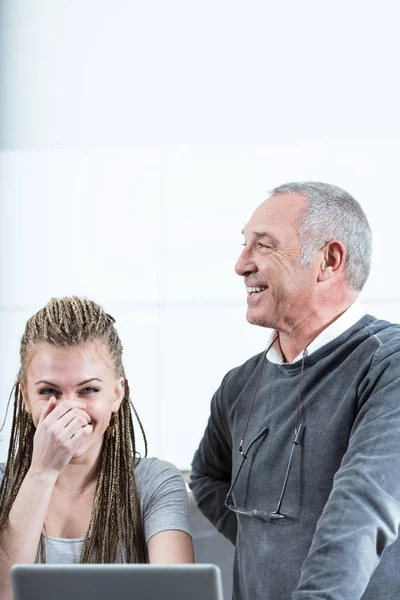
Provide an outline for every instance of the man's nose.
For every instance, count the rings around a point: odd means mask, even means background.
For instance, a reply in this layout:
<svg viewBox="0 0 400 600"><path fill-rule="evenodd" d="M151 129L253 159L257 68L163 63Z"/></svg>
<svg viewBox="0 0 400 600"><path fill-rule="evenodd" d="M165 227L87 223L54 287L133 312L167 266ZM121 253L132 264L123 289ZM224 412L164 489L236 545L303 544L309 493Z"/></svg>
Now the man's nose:
<svg viewBox="0 0 400 600"><path fill-rule="evenodd" d="M247 245L243 250L235 266L235 270L237 274L241 276L245 276L257 270L257 268L252 257L250 249Z"/></svg>

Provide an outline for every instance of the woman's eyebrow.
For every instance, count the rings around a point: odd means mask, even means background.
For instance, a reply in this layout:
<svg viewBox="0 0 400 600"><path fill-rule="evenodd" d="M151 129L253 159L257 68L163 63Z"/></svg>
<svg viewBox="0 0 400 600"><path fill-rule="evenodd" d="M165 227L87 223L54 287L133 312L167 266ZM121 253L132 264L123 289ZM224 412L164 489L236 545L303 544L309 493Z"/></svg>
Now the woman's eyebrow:
<svg viewBox="0 0 400 600"><path fill-rule="evenodd" d="M103 381L99 378L95 377L83 381L75 385L79 386L83 385L92 381L97 381L101 382ZM37 382L34 385L44 384L49 385L56 387L60 387L58 385L49 381L45 380L41 380Z"/></svg>

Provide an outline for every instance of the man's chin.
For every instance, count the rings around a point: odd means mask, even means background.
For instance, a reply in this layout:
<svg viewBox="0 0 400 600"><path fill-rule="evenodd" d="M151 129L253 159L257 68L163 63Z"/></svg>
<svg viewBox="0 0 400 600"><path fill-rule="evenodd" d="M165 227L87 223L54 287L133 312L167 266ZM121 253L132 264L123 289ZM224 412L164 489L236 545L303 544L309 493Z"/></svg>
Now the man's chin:
<svg viewBox="0 0 400 600"><path fill-rule="evenodd" d="M272 319L268 318L268 316L264 314L259 313L248 308L246 315L247 320L250 324L262 327L275 329Z"/></svg>

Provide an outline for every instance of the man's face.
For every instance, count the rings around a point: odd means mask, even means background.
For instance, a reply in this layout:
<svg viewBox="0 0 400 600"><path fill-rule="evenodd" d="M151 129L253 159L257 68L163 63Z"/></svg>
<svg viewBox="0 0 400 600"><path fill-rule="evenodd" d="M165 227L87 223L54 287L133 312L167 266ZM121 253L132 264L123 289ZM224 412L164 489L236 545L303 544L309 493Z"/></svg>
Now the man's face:
<svg viewBox="0 0 400 600"><path fill-rule="evenodd" d="M315 268L304 269L300 263L300 243L298 222L307 205L307 200L302 196L293 194L283 195L284 194L270 197L258 207L243 230L245 246L235 268L236 272L243 277L247 290L247 320L253 324L276 329L283 332L289 332L312 312L317 277Z"/></svg>

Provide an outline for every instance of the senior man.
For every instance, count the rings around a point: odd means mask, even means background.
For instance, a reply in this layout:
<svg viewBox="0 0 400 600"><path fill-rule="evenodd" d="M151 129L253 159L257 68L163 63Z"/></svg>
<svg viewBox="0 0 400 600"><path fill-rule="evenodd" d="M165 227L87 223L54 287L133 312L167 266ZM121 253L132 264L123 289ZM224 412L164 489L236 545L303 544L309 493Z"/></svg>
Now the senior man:
<svg viewBox="0 0 400 600"><path fill-rule="evenodd" d="M247 321L273 330L265 351L227 373L211 402L211 414L204 436L194 457L191 487L201 511L236 546L234 564L234 600L398 600L400 596L400 542L397 538L400 519L400 327L364 314L357 298L369 275L371 252L371 231L361 206L345 191L333 185L312 182L286 184L274 189L271 196L258 207L244 229L244 248L235 269L243 278L247 293Z"/></svg>

